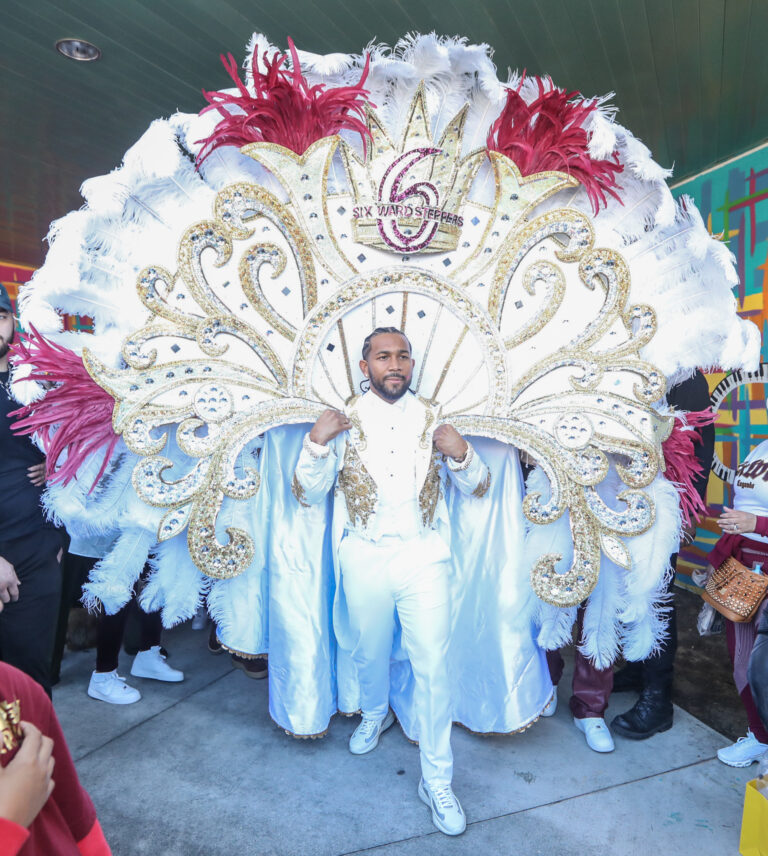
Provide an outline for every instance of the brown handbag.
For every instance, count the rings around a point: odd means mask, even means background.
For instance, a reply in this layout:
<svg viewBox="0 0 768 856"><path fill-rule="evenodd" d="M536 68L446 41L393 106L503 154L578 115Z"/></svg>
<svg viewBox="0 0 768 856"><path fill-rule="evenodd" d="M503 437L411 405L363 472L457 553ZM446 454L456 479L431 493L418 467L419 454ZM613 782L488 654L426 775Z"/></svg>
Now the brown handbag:
<svg viewBox="0 0 768 856"><path fill-rule="evenodd" d="M734 622L743 623L751 621L755 615L768 590L768 576L752 571L733 557L727 557L710 577L702 594L703 599L712 606L726 618Z"/></svg>

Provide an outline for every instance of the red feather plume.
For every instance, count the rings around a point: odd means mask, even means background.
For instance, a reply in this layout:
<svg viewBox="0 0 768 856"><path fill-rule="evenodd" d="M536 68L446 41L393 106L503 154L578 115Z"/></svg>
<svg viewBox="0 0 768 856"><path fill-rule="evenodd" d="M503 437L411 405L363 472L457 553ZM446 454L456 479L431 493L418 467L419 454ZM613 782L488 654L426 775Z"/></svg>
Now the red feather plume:
<svg viewBox="0 0 768 856"><path fill-rule="evenodd" d="M695 444L701 442L701 432L697 429L715 422L715 415L709 408L701 411L692 411L681 415L675 414L673 430L662 446L666 466L665 477L676 485L680 498L680 507L685 521L689 526L706 511L706 507L694 485L695 479L702 474L703 468L695 454Z"/></svg>
<svg viewBox="0 0 768 856"><path fill-rule="evenodd" d="M46 339L32 327L31 333L22 335L20 341L11 347L13 351L12 362L17 365L27 364L34 368L28 379L57 385L48 390L43 398L17 410L9 415L17 417L11 427L16 434L39 434L47 455L47 476L49 481L68 483L87 459L106 446L103 462L91 488L95 487L104 472L118 439L112 427L113 398L90 377L79 355ZM56 465L64 450L67 454L65 462L57 469Z"/></svg>
<svg viewBox="0 0 768 856"><path fill-rule="evenodd" d="M624 170L615 153L611 159L592 159L588 152L588 135L583 125L588 116L597 109L597 101L584 101L578 92L569 92L552 86L552 79L535 78L539 92L537 99L528 104L520 93L523 81L516 87L508 89L504 108L488 132L487 149L502 153L515 163L523 176L550 170L565 172L579 180L586 190L596 216L601 205L607 205L606 193L621 202L615 175Z"/></svg>
<svg viewBox="0 0 768 856"><path fill-rule="evenodd" d="M216 110L222 117L211 135L204 140L196 161L198 167L219 146L233 146L240 148L249 143L262 141L278 144L301 155L316 141L344 130L355 131L361 135L364 145L368 136L364 110L368 93L363 87L369 71L370 56L368 56L359 82L353 86L327 88L325 84L310 85L302 74L297 52L292 39L288 38L292 66L290 71L283 67L289 56L275 51L271 59L265 50L263 55L264 73L258 68L258 47L254 48L251 65L255 96L251 94L239 76L236 62L231 53L220 58L240 93L236 95L215 91L202 93L209 103L200 113Z"/></svg>

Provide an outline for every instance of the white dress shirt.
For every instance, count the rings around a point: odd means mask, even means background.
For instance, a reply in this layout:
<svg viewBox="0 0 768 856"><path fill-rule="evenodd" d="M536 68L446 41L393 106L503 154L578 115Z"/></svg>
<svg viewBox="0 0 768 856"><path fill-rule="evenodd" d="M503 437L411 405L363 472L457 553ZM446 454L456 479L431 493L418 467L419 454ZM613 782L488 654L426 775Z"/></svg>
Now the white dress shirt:
<svg viewBox="0 0 768 856"><path fill-rule="evenodd" d="M376 483L378 491L377 509L369 527L369 538L373 541L390 534L406 539L414 537L420 533L418 498L430 458L419 445L425 426L424 411L412 393L408 392L395 402L389 403L373 393L364 394L356 407L365 439L365 448L357 448L360 459Z"/></svg>
<svg viewBox="0 0 768 856"><path fill-rule="evenodd" d="M354 445L363 465L376 485L377 500L375 510L362 532L350 521L346 526L368 540L377 541L385 537L413 538L424 532L419 497L430 465L432 453L432 432L437 425L427 423L428 410L411 391L392 404L370 391L362 395L353 408L361 430L361 441ZM301 501L305 504L315 504L326 494L343 464L345 444L352 441L343 436L325 446L313 443L307 434L294 477L302 489ZM461 491L470 494L488 478L488 471L484 463L472 452L471 447L465 465L448 461L449 472Z"/></svg>

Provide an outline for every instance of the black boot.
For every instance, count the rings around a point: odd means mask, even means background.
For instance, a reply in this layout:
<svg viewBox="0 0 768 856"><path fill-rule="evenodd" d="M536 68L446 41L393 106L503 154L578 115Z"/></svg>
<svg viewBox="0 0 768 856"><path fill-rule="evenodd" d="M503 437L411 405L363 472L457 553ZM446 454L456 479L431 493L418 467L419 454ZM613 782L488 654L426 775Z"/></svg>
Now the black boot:
<svg viewBox="0 0 768 856"><path fill-rule="evenodd" d="M635 705L626 712L615 717L611 724L611 729L617 733L627 738L640 740L670 729L673 723L673 710L670 689L663 687L648 687L643 689L639 698Z"/></svg>
<svg viewBox="0 0 768 856"><path fill-rule="evenodd" d="M641 691L643 688L643 662L628 662L613 674L613 687L612 692Z"/></svg>

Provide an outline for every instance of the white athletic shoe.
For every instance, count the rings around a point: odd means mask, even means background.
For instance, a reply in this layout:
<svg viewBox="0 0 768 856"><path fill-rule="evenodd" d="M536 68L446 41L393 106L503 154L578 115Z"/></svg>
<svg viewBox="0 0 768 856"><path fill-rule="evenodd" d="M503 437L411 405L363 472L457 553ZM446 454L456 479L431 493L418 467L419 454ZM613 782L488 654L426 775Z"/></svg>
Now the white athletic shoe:
<svg viewBox="0 0 768 856"><path fill-rule="evenodd" d="M606 753L614 751L614 741L607 725L603 717L592 717L579 719L574 717L574 724L578 729L584 733L587 744L593 751L601 753Z"/></svg>
<svg viewBox="0 0 768 856"><path fill-rule="evenodd" d="M364 717L352 735L349 742L349 749L353 754L358 755L366 754L376 748L378 744L380 736L384 731L391 727L395 720L392 710L390 708L383 720L375 720Z"/></svg>
<svg viewBox="0 0 768 856"><path fill-rule="evenodd" d="M555 715L557 708L558 703L558 699L556 687L552 697L548 703L541 712L541 717L551 717Z"/></svg>
<svg viewBox="0 0 768 856"><path fill-rule="evenodd" d="M92 698L112 704L122 705L134 703L142 699L139 690L126 684L125 679L117 674L117 669L106 673L93 672L88 687L87 694Z"/></svg>
<svg viewBox="0 0 768 856"><path fill-rule="evenodd" d="M458 836L466 830L466 818L462 808L450 785L431 787L422 778L419 783L418 792L420 799L431 808L433 824L442 832L451 836Z"/></svg>
<svg viewBox="0 0 768 856"><path fill-rule="evenodd" d="M720 761L727 765L740 768L750 766L753 762L758 761L768 752L768 745L759 742L749 729L747 735L739 739L731 745L718 750L717 756Z"/></svg>
<svg viewBox="0 0 768 856"><path fill-rule="evenodd" d="M160 651L160 646L156 645L145 651L139 651L135 657L131 669L131 675L138 677L168 682L181 682L184 678L184 673L168 665L165 658Z"/></svg>

